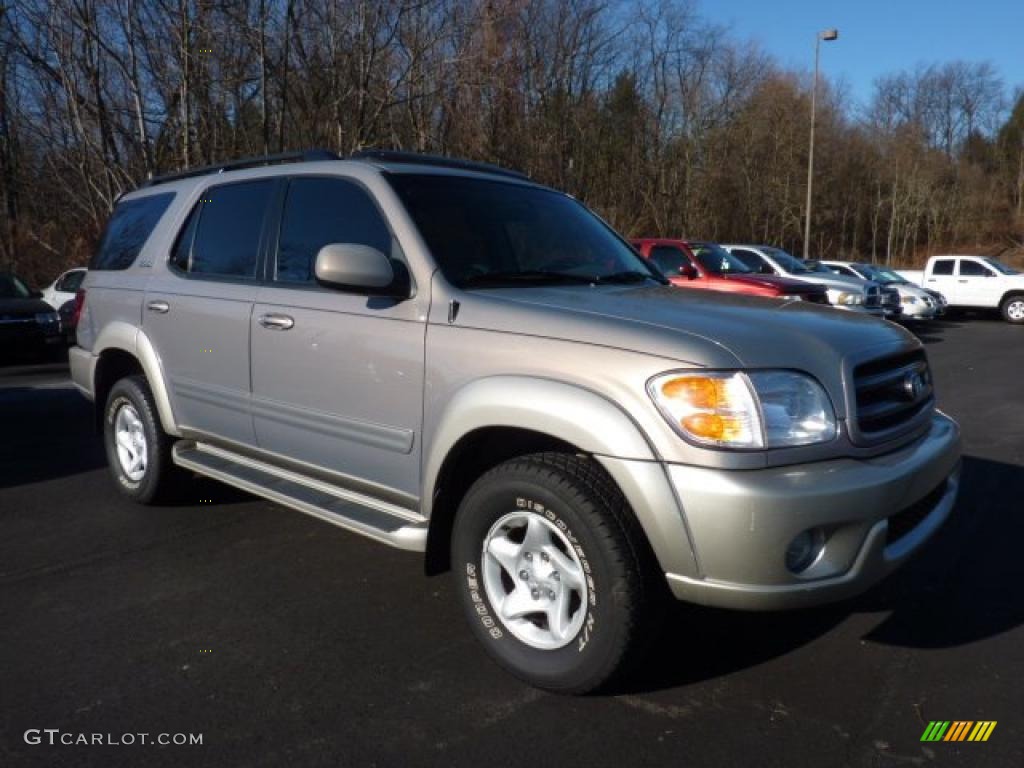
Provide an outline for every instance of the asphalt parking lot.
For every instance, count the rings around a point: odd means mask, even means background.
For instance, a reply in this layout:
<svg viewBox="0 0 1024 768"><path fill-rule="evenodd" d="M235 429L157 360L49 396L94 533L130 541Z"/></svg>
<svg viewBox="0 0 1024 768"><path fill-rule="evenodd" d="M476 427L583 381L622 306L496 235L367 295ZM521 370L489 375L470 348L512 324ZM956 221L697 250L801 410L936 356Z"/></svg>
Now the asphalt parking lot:
<svg viewBox="0 0 1024 768"><path fill-rule="evenodd" d="M841 605L793 613L741 614L678 606L645 666L627 688L612 695L569 699L540 693L510 678L490 662L463 625L448 577L424 578L419 559L210 482L196 480L192 504L142 509L120 498L108 477L88 405L68 383L62 366L0 370L0 766L300 765L871 766L919 765L1020 766L1024 762L1024 329L982 317L931 324L919 332L931 356L942 408L961 421L965 442L965 471L960 501L949 523L918 558L870 593ZM75 734L201 733L203 744L190 746L25 744L27 729L58 729ZM999 723L986 743L921 743L921 735L930 720L993 720Z"/></svg>

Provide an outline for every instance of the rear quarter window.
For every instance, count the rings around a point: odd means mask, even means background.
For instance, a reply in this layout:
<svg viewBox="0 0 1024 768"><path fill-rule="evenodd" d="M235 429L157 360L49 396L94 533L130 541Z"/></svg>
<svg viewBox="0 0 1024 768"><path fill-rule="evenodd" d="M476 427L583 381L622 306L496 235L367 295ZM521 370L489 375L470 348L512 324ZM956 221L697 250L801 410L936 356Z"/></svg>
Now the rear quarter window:
<svg viewBox="0 0 1024 768"><path fill-rule="evenodd" d="M109 220L98 248L89 265L89 270L124 270L132 265L162 216L167 210L175 195L170 192L121 202L117 204Z"/></svg>

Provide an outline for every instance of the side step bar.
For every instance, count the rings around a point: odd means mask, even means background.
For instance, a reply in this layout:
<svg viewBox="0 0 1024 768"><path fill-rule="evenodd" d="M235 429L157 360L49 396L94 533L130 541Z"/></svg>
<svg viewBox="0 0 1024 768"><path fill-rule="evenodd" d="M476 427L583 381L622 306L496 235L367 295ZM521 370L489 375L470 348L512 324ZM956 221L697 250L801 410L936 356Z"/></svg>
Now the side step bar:
<svg viewBox="0 0 1024 768"><path fill-rule="evenodd" d="M176 465L313 516L338 526L401 549L422 552L426 550L427 520L416 513L388 503L304 477L295 473L205 443L180 441L173 446L172 457Z"/></svg>

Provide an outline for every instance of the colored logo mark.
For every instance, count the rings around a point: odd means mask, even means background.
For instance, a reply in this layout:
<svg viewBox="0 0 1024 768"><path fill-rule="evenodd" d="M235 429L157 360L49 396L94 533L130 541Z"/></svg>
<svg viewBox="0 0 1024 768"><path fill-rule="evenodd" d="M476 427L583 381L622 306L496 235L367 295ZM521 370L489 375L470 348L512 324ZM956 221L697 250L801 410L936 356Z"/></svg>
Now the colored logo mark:
<svg viewBox="0 0 1024 768"><path fill-rule="evenodd" d="M921 737L921 741L933 742L938 741L987 741L996 726L997 721L930 721Z"/></svg>

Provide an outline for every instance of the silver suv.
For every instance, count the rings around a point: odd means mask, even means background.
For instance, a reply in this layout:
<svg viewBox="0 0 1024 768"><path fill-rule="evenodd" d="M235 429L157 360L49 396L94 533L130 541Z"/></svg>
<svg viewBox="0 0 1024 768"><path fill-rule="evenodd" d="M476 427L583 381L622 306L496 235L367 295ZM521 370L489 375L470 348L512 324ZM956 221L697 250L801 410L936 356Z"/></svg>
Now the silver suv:
<svg viewBox="0 0 1024 768"><path fill-rule="evenodd" d="M144 504L189 488L189 473L208 476L390 545L423 553L428 574L451 569L471 629L498 663L537 686L564 692L587 692L621 673L652 633L662 596L735 609L778 609L837 599L862 591L908 558L949 516L959 483L959 429L937 409L922 345L899 326L806 303L674 289L599 218L573 198L493 166L380 151L341 160L326 155L266 158L157 179L119 200L88 274L72 367L74 382L95 403L114 480L124 494Z"/></svg>

